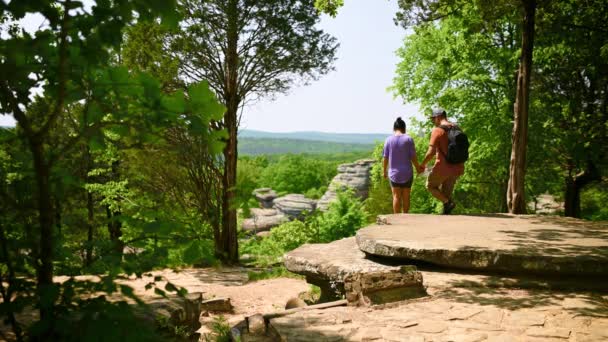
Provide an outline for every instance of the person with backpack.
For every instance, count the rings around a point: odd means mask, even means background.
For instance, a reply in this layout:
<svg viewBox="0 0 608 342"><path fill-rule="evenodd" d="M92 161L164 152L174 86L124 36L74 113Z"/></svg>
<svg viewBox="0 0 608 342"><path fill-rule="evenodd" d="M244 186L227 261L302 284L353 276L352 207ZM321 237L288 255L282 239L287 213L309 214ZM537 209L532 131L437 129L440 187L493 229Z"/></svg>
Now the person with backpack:
<svg viewBox="0 0 608 342"><path fill-rule="evenodd" d="M464 172L464 163L468 158L468 151L469 145L468 138L457 125L447 120L447 114L445 110L441 108L437 108L432 111L431 119L434 125L431 135L429 148L421 165L426 168L427 163L435 156L435 163L428 177L427 184L427 188L433 196L443 203L443 215L449 215L456 206L452 198L452 193L457 180Z"/></svg>
<svg viewBox="0 0 608 342"><path fill-rule="evenodd" d="M408 213L410 206L410 193L414 175L412 164L419 173L423 170L422 166L418 163L414 142L412 138L406 133L406 124L399 116L393 124L394 134L388 137L385 142L383 150L383 175L385 179L389 178L393 197L393 213Z"/></svg>

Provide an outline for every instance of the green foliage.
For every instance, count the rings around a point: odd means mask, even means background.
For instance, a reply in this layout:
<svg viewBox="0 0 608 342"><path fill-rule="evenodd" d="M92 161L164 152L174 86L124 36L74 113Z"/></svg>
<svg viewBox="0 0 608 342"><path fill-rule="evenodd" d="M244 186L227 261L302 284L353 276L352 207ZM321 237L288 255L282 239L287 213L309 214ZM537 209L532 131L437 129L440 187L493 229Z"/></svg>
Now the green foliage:
<svg viewBox="0 0 608 342"><path fill-rule="evenodd" d="M157 325L161 330L161 332L165 332L168 336L166 337L172 340L182 340L187 341L192 337L193 333L191 332L189 327L185 326L177 326L172 324L170 317L162 315L158 315L155 321Z"/></svg>
<svg viewBox="0 0 608 342"><path fill-rule="evenodd" d="M343 238L354 236L357 230L366 224L367 220L367 215L364 211L361 201L355 197L351 190L337 193L336 201L330 203L328 210L315 218L312 224L318 233L318 242L329 242Z"/></svg>
<svg viewBox="0 0 608 342"><path fill-rule="evenodd" d="M187 78L198 81L207 80L222 99L226 100L231 97L226 86L228 81L223 72L218 69L226 62L238 57L239 68L236 92L240 101L250 96L266 96L287 91L295 82L315 80L332 70L332 65L338 45L335 38L324 32L317 25L320 19L312 1L290 0L259 0L255 2L215 0L205 1L185 0L180 2L186 24L172 38L172 51L181 58L182 71ZM233 37L242 43L234 51L228 48L227 37ZM221 61L220 66L214 61Z"/></svg>
<svg viewBox="0 0 608 342"><path fill-rule="evenodd" d="M168 91L174 89L178 84L177 80L178 78L179 60L170 55L167 50L167 38L171 30L167 27L155 22L141 22L127 28L125 31L125 41L122 46L121 53L122 63L129 68L147 72L154 76L157 80L161 82L163 90Z"/></svg>
<svg viewBox="0 0 608 342"><path fill-rule="evenodd" d="M240 244L240 254L248 254L253 257L255 266L265 267L277 264L282 255L306 243L315 243L328 242L339 239L352 236L367 222L367 216L360 201L350 192L350 191L338 193L336 202L332 202L326 212L315 214L308 216L304 222L296 220L285 223L272 229L269 236L263 238L253 237Z"/></svg>
<svg viewBox="0 0 608 342"><path fill-rule="evenodd" d="M344 2L343 0L315 0L315 7L319 9L319 11L326 13L334 17L337 15L337 10L341 7L343 6Z"/></svg>
<svg viewBox="0 0 608 342"><path fill-rule="evenodd" d="M178 18L174 0L157 2L125 1L95 2L92 11L82 9L81 1L15 1L0 7L1 26L0 65L4 82L0 94L0 107L3 113L13 113L18 127L0 133L0 210L12 214L0 219L1 263L3 314L11 323L17 339L62 340L88 340L102 336L114 340L153 340L132 313L132 306L122 302L108 302L105 296L117 291L141 304L130 290L113 283L118 274L137 275L154 267L206 258L209 253L209 232L202 232L203 224L178 222L192 213L159 210L158 191L145 188L140 175L130 171L132 150L161 149L167 132L176 127L199 132L199 142L210 155L223 148L224 131L209 131L210 124L222 118L225 108L218 103L207 83L199 82L172 92L148 72L156 73L168 65L154 69L153 63L137 68L120 64L119 52L125 27L136 22L161 20L161 30L177 28ZM84 271L107 274L100 283L74 282L52 283L55 273L74 275ZM27 12L43 16L45 24L33 34L15 29L11 20L20 20ZM24 331L22 324L14 315L27 307L40 309L40 318ZM127 48L127 60L138 60L130 55L134 51ZM169 259L169 249L179 250L176 255ZM125 245L134 251L123 255ZM178 291L174 286L167 291Z"/></svg>
<svg viewBox="0 0 608 342"><path fill-rule="evenodd" d="M597 221L608 221L608 206L606 205L608 202L608 185L605 183L599 183L584 189L581 194L581 216L585 219Z"/></svg>
<svg viewBox="0 0 608 342"><path fill-rule="evenodd" d="M285 252L292 250L306 243L314 242L318 241L317 232L313 226L297 220L282 224L272 229L268 237L260 238L252 238L241 243L241 254L251 254L255 259L255 264L261 267L275 265Z"/></svg>
<svg viewBox="0 0 608 342"><path fill-rule="evenodd" d="M213 339L214 342L228 342L232 341L230 329L230 326L224 316L214 317L211 329L214 336Z"/></svg>
<svg viewBox="0 0 608 342"><path fill-rule="evenodd" d="M415 34L409 36L398 53L401 59L392 90L407 101L420 101L425 109L436 103L448 109L448 113L456 117L471 139L471 159L455 193L460 209L465 208L464 212L488 212L505 211L512 124L512 109L515 101L516 75L512 75L518 64L521 42L521 4L514 6L510 1L486 2L401 0L397 20L406 26L414 25ZM604 169L608 159L604 147L608 141L604 121L607 114L603 90L608 81L606 61L602 56L608 43L603 28L608 16L608 6L602 1L579 2L572 0L538 3L531 90L525 191L527 202L545 192L556 194L565 190L563 184L581 176L586 182L600 181L601 177L594 169Z"/></svg>
<svg viewBox="0 0 608 342"><path fill-rule="evenodd" d="M285 155L280 157L278 161L265 168L260 176L260 185L271 188L280 193L305 193L311 190L318 194L320 188L326 187L337 172L337 165L334 163L321 161L300 155Z"/></svg>
<svg viewBox="0 0 608 342"><path fill-rule="evenodd" d="M264 168L268 166L268 160L264 157L241 157L238 162L237 173L237 188L236 193L238 206L244 210L243 215L248 218L249 214L249 208L257 206L257 203L252 194L255 189L260 187L260 178Z"/></svg>

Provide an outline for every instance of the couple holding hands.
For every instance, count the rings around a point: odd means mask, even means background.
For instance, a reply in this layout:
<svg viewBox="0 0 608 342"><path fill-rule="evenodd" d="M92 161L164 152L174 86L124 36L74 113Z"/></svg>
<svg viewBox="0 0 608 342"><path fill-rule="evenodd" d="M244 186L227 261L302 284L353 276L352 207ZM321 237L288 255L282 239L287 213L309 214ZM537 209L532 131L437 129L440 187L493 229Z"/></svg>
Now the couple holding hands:
<svg viewBox="0 0 608 342"><path fill-rule="evenodd" d="M410 193L414 175L413 170L414 166L418 174L426 174L425 170L428 162L435 158L434 166L429 170L426 186L433 196L443 203L443 214L449 215L456 205L452 199L452 194L456 181L464 172L464 163L468 158L468 142L467 138L457 125L447 120L447 112L439 107L432 111L431 119L434 125L431 135L429 147L422 162L418 162L414 141L406 132L406 124L399 116L394 123L394 134L386 139L383 151L383 177L389 179L392 191L394 213L408 213L410 206Z"/></svg>

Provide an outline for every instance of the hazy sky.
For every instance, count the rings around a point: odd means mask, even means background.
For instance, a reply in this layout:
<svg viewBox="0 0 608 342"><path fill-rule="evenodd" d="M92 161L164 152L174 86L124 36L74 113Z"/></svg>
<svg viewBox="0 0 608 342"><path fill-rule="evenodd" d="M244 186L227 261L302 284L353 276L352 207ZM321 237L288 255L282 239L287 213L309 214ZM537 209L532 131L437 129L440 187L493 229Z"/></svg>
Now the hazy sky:
<svg viewBox="0 0 608 342"><path fill-rule="evenodd" d="M397 8L396 0L346 0L336 18L324 17L321 23L323 29L337 38L340 44L335 64L336 70L308 86L295 88L286 95L278 95L274 101L263 101L245 109L243 115L242 128L279 132L294 131L311 131L371 133L386 133L392 131L392 124L397 116L401 116L408 122L407 118L418 113L418 106L403 104L401 99L396 99L385 89L391 85L398 59L394 53L401 45L406 33L404 29L394 25L393 18Z"/></svg>
<svg viewBox="0 0 608 342"><path fill-rule="evenodd" d="M392 130L392 124L397 116L401 116L408 122L408 118L418 114L418 105L403 104L401 99L395 99L386 89L392 82L397 62L395 52L401 45L406 32L403 28L394 25L393 18L397 8L396 0L347 0L336 18L324 17L321 23L323 29L337 38L340 44L335 65L336 70L307 86L292 88L288 94L277 95L274 100L262 100L245 108L241 128L278 132L299 131L322 131L326 132L387 133ZM35 29L42 21L41 17L29 16L22 22L28 29ZM9 116L0 115L0 125L12 125L15 121Z"/></svg>

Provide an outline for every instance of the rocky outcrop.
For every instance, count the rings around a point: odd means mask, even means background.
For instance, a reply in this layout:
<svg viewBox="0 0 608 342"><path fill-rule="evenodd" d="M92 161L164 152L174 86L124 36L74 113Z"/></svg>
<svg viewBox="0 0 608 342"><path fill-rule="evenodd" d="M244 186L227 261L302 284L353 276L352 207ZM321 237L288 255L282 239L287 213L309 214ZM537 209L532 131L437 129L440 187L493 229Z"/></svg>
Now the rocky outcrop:
<svg viewBox="0 0 608 342"><path fill-rule="evenodd" d="M346 188L352 189L359 198L366 199L368 196L370 181L370 174L371 168L375 161L372 159L366 159L347 164L343 164L338 167L338 173L332 180L325 194L321 198L318 203L318 209L324 211L328 208L329 204L336 199L337 191Z"/></svg>
<svg viewBox="0 0 608 342"><path fill-rule="evenodd" d="M278 196L276 192L270 188L258 188L260 189L255 189L252 194L256 199L259 203L261 208L265 208L267 209L272 208L274 203L273 202Z"/></svg>
<svg viewBox="0 0 608 342"><path fill-rule="evenodd" d="M315 210L317 205L316 201L308 198L301 194L288 194L288 195L274 199L274 208L279 212L291 219L302 219L306 213L310 213Z"/></svg>
<svg viewBox="0 0 608 342"><path fill-rule="evenodd" d="M289 221L289 218L287 216L275 209L261 209L255 208L251 209L251 213L252 217L244 220L243 223L243 230L249 231L255 233L267 231L285 222Z"/></svg>
<svg viewBox="0 0 608 342"><path fill-rule="evenodd" d="M554 215L564 211L564 202L560 202L553 196L549 194L544 194L539 196L532 202L528 203L528 207L533 213L539 214Z"/></svg>
<svg viewBox="0 0 608 342"><path fill-rule="evenodd" d="M607 277L608 273L608 255L605 250L608 245L608 223L600 221L593 222L554 216L534 216L495 214L470 216L412 215L399 214L381 216L378 221L383 224L368 226L357 231L356 240L359 247L366 254L399 262L408 262L415 260L449 268L518 274Z"/></svg>
<svg viewBox="0 0 608 342"><path fill-rule="evenodd" d="M284 255L284 264L289 271L306 276L307 282L321 287L321 301L333 300L344 296L351 305L363 305L387 303L425 295L421 273L417 271L415 266L389 266L367 259L365 255L358 247L354 238L348 238L325 244L306 244Z"/></svg>

